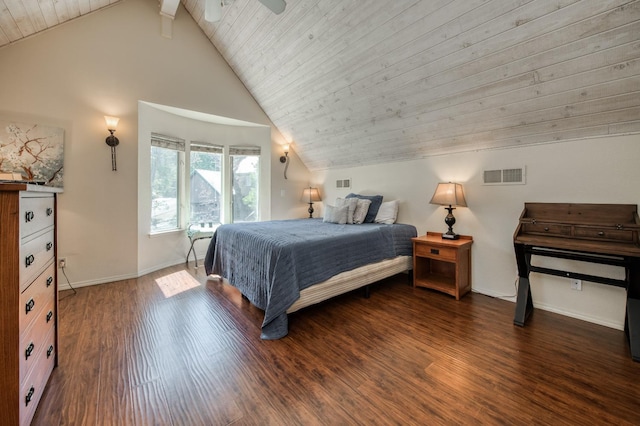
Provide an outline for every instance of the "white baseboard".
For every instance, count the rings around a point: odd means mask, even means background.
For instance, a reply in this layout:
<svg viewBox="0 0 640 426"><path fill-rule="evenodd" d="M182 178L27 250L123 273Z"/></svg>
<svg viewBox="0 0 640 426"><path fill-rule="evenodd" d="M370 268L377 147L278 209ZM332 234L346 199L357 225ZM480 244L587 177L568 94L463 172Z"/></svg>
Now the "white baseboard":
<svg viewBox="0 0 640 426"><path fill-rule="evenodd" d="M71 287L78 288L114 282L129 279L135 279L164 268L177 265L185 262L184 258L181 258L158 265L154 265L153 267L145 269L133 274L127 274L105 277L82 281L73 281L70 286L62 272L58 274L58 291L67 290L71 290ZM200 263L204 260L198 259Z"/></svg>
<svg viewBox="0 0 640 426"><path fill-rule="evenodd" d="M536 303L533 309L539 309L588 322L619 330L624 330L624 324L620 324L606 319L560 309L556 307L540 303ZM497 298L515 303L516 301L516 296L506 295L492 294L493 292L480 288L473 288L472 291L481 294ZM515 306L514 308L514 314L515 312Z"/></svg>

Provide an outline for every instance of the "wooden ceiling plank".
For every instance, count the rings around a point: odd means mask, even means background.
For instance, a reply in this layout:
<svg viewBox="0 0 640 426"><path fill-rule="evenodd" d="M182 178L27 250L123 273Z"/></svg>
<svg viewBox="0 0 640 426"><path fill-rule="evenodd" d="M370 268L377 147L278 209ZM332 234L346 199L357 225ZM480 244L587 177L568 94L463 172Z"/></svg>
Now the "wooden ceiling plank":
<svg viewBox="0 0 640 426"><path fill-rule="evenodd" d="M433 100L441 90L448 93L452 90L464 88L459 82L467 80L480 84L484 83L482 78L490 80L517 73L530 71L536 67L545 67L564 60L569 60L585 51L591 52L592 46L597 46L604 51L613 43L624 43L634 39L636 30L621 27L610 31L603 35L597 35L549 50L540 53L531 57L521 59L512 63L507 63L496 69L490 69L483 72L479 69L475 69L467 64L464 70L469 76L454 80L457 75L452 69L435 76L429 76L429 100ZM365 119L369 119L385 113L391 104L394 110L399 103L406 107L411 107L415 104L411 103L412 90L407 90L408 84L403 85L407 88L396 87L392 95L385 97L384 102L379 102L378 112L367 110ZM308 110L307 118L320 120L321 116L313 116L313 110ZM361 103L360 110L365 109L368 99L364 98L360 101L355 101ZM319 112L324 113L323 108L317 108ZM582 66L589 67L591 63L587 63ZM356 123L356 117L352 117L353 122ZM451 89L445 86L447 83ZM638 25L638 21L633 24ZM334 104L334 108L339 106ZM318 121L310 120L317 123Z"/></svg>
<svg viewBox="0 0 640 426"><path fill-rule="evenodd" d="M409 27L402 29L377 43L360 48L358 55L343 55L351 58L347 68L338 64L339 68L332 70L323 69L324 73L331 76L336 76L338 80L327 80L326 84L330 85L332 89L327 93L335 93L339 90L349 96L353 95L350 89L368 76L384 74L380 77L388 80L390 73L398 64L408 60L420 52L426 51L461 32L463 28L460 24L460 13L468 13L493 4L493 1L483 6L483 1L469 2L456 1L425 15L421 21L412 23ZM322 93L323 87L319 85L313 85L318 89L306 97L308 99L316 93ZM475 26L465 21L467 25ZM474 18L470 21L477 22Z"/></svg>
<svg viewBox="0 0 640 426"><path fill-rule="evenodd" d="M5 35L10 42L16 41L22 38L23 36L18 25L13 16L11 12L7 6L4 0L0 0L0 26L3 30Z"/></svg>
<svg viewBox="0 0 640 426"><path fill-rule="evenodd" d="M26 5L23 0L4 0L5 5L20 31L22 37L26 37L33 34L37 31Z"/></svg>
<svg viewBox="0 0 640 426"><path fill-rule="evenodd" d="M463 65L478 58L483 58L493 50L510 43L515 44L514 39L530 37L525 30L513 31L521 35L508 32L517 28L518 16L530 16L531 10L523 11L519 8L511 13L504 15L503 26L498 25L490 20L479 26L474 27L471 34L459 33L455 34L444 42L433 46L433 49L428 49L419 54L400 61L365 78L354 77L355 82L345 88L333 93L344 99L351 99L359 93L379 92L381 88L389 92L393 92L412 82L419 82L438 72L448 72L449 68ZM526 6L536 6L539 14L553 10L547 3L534 3ZM476 39L476 45L465 48L465 43L461 38ZM551 28L557 28L566 25L566 21L558 18L561 23ZM546 24L539 26L539 31L543 31L550 26ZM361 75L368 71L362 66L358 71ZM374 85L383 84L378 90L373 90ZM447 27L440 27L440 31L448 31ZM483 54L478 53L479 49L483 49ZM398 75L403 78L394 80ZM488 45L493 48L484 47ZM404 65L399 68L400 63Z"/></svg>
<svg viewBox="0 0 640 426"><path fill-rule="evenodd" d="M375 2L363 12L358 9L352 11L350 15L345 15L343 20L347 22L339 22L331 31L324 31L316 37L314 46L300 53L290 60L284 63L279 72L278 78L268 78L255 87L254 92L258 99L264 97L264 107L273 111L273 106L286 99L291 93L295 93L303 85L308 85L311 81L320 82L326 73L323 68L331 59L341 57L350 57L349 53L354 49L360 50L372 44L379 45L393 35L393 29L390 23L403 17L416 19L417 13L408 13L416 4L408 6L399 2L393 2L389 4ZM425 2L434 7L449 0L442 0L438 2ZM276 94L267 97L263 94ZM373 32L370 28L377 28Z"/></svg>
<svg viewBox="0 0 640 426"><path fill-rule="evenodd" d="M252 71L248 74L244 81L250 92L257 82L274 72L276 72L280 65L290 60L291 56L304 49L314 42L308 34L313 34L321 24L330 21L331 17L342 13L345 9L347 4L353 7L355 3L349 3L345 4L342 0L324 0L315 5L311 12L302 19L287 29L282 36L256 59L251 67Z"/></svg>

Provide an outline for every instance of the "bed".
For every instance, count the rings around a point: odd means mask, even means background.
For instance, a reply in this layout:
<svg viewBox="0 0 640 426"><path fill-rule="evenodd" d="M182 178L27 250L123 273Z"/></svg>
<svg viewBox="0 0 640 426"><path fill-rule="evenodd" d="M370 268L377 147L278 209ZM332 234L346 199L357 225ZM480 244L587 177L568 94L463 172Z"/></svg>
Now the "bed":
<svg viewBox="0 0 640 426"><path fill-rule="evenodd" d="M278 339L288 335L288 313L408 270L412 268L412 238L418 234L413 225L368 223L343 225L325 222L321 219L299 219L222 225L218 227L209 245L205 259L205 268L207 275L216 275L224 278L235 287L254 305L265 311L261 334L262 339Z"/></svg>

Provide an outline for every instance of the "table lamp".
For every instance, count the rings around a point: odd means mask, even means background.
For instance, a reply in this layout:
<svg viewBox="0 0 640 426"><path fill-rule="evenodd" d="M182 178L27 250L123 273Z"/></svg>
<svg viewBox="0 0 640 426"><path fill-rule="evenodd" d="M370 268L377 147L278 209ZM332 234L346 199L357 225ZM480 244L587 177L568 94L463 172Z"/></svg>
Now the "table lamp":
<svg viewBox="0 0 640 426"><path fill-rule="evenodd" d="M454 240L459 239L459 235L454 232L453 227L456 221L452 213L454 206L467 207L463 191L463 188L461 184L448 182L449 183L439 183L430 202L432 204L447 206L449 206L444 208L449 211L445 219L445 222L448 227L448 231L442 235L442 239L449 239Z"/></svg>
<svg viewBox="0 0 640 426"><path fill-rule="evenodd" d="M310 187L304 189L303 192L302 201L309 204L308 213L309 211L309 218L313 218L312 214L314 211L313 207L313 203L316 202L322 201L318 189Z"/></svg>

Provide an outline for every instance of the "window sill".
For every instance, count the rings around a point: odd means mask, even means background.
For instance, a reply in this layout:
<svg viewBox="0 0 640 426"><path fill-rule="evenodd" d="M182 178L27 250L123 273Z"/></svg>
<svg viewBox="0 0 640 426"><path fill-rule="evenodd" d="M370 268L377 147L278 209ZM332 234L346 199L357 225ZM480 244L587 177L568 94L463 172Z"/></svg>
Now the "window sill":
<svg viewBox="0 0 640 426"><path fill-rule="evenodd" d="M180 229L175 229L150 233L148 235L149 239L153 238L162 237L175 234L182 234L186 231L185 230L184 228L178 228Z"/></svg>

